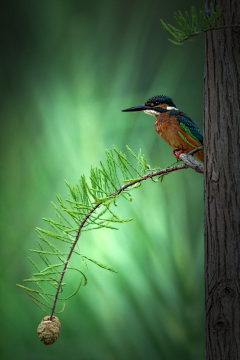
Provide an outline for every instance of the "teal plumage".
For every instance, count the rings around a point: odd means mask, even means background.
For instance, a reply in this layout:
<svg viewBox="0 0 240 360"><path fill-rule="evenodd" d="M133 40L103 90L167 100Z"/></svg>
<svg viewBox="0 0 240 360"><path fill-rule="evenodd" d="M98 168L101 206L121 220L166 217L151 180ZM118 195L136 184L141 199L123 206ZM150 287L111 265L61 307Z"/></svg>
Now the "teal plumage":
<svg viewBox="0 0 240 360"><path fill-rule="evenodd" d="M203 144L203 136L198 127L190 117L186 114L182 112L174 110L171 110L169 114L169 116L173 116L176 117L180 125L182 124L187 127L187 128L190 132L197 140L202 146Z"/></svg>

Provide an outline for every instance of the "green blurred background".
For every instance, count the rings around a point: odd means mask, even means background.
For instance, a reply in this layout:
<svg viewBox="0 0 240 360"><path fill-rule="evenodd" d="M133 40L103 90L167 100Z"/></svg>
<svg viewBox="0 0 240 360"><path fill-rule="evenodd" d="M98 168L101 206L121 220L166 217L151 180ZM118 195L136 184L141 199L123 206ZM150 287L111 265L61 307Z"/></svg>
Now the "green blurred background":
<svg viewBox="0 0 240 360"><path fill-rule="evenodd" d="M136 152L141 148L151 166L165 167L174 162L171 148L155 133L154 118L140 113L121 113L121 109L140 104L153 95L164 94L173 98L178 108L188 113L202 129L203 94L204 38L200 37L181 46L175 46L167 41L169 35L162 29L160 19L173 24L173 12L189 10L191 5L202 8L202 1L122 0L107 1L61 0L9 0L3 6L1 12L1 154L1 328L0 341L1 359L62 359L147 360L204 359L204 284L203 261L203 176L189 169L169 175L162 183L146 182L133 193L133 203L121 203L118 209L119 217L133 217L134 221L121 225L119 231L106 230L87 232L81 239L81 249L85 255L106 263L117 270L118 274L108 272L93 265L89 266L87 286L82 288L75 297L67 301L65 311L59 316L62 326L60 338L53 346L47 347L38 341L36 329L44 314L16 284L29 277L34 270L28 260L28 248L36 248L36 226L43 226L42 217L55 217L50 202L58 194L68 197L64 179L74 186L84 172L88 176L91 165L96 166L105 158L104 150L114 145L126 153L126 144ZM68 285L74 290L80 277L72 273Z"/></svg>

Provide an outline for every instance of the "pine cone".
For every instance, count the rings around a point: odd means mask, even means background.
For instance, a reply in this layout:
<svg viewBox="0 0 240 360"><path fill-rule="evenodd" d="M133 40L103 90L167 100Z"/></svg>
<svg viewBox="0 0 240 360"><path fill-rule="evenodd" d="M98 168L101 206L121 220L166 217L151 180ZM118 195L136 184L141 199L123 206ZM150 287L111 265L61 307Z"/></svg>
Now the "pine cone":
<svg viewBox="0 0 240 360"><path fill-rule="evenodd" d="M45 316L42 320L40 324L38 326L37 331L40 341L46 345L50 345L54 343L57 339L60 333L60 329L61 325L59 320L58 318L54 316L52 317L52 321L50 321L50 316Z"/></svg>

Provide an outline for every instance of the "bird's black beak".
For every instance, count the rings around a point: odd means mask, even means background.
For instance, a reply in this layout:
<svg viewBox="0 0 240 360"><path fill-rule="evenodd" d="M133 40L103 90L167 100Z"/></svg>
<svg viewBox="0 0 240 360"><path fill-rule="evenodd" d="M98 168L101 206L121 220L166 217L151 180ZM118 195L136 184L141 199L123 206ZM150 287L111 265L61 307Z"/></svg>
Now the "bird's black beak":
<svg viewBox="0 0 240 360"><path fill-rule="evenodd" d="M151 107L149 106L144 105L146 104L141 104L143 105L136 106L122 110L122 112L138 111L142 111L144 110L151 109Z"/></svg>

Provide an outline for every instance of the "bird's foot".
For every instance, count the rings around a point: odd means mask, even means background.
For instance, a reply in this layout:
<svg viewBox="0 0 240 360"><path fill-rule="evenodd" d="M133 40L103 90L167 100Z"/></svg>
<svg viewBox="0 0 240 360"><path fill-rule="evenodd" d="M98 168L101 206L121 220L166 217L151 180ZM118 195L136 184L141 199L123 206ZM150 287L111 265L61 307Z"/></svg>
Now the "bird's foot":
<svg viewBox="0 0 240 360"><path fill-rule="evenodd" d="M183 150L174 149L173 152L174 155L176 156L175 152L178 151L177 156L177 160L179 160L179 157L181 153L185 153L184 152Z"/></svg>

